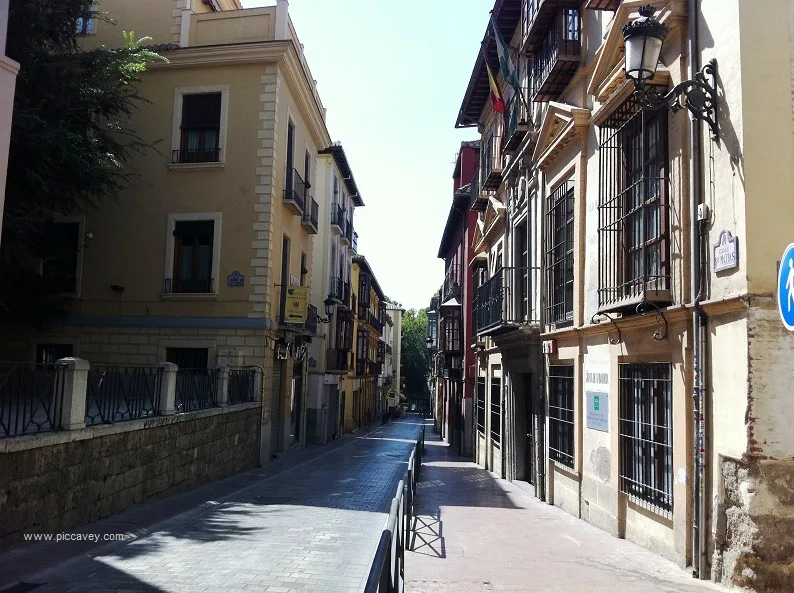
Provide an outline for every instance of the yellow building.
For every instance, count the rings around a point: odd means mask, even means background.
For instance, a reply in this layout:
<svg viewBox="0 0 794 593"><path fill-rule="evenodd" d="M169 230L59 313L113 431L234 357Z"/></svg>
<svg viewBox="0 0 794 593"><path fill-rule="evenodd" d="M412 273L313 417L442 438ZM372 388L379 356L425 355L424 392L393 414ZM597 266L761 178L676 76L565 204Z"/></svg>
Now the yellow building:
<svg viewBox="0 0 794 593"><path fill-rule="evenodd" d="M312 196L317 152L331 145L323 108L284 0L271 7L242 10L239 0L140 0L107 0L100 5L119 25L93 19L81 23L85 47L120 44L123 30L151 36L156 48L169 62L152 65L140 88L147 101L133 117L130 127L146 141L160 140L159 150L133 156L129 168L141 174L116 200L57 222L56 231L60 262L50 273L62 275L64 291L71 297L69 315L64 325L36 333L5 328L5 358L47 360L76 355L94 363L147 364L168 361L184 367L257 366L264 368L261 461L301 447L304 441L305 335L313 332L311 306L307 317L307 297L289 287L311 284L312 237L318 228L318 204Z"/></svg>
<svg viewBox="0 0 794 593"><path fill-rule="evenodd" d="M0 232L2 228L2 221L5 191L5 186L12 115L17 74L19 70L19 64L9 58L5 54L9 0L0 0Z"/></svg>
<svg viewBox="0 0 794 593"><path fill-rule="evenodd" d="M385 357L385 343L381 341L386 315L386 299L365 256L357 255L353 257L352 276L353 295L351 307L354 313L353 338L354 374L349 374L343 382L344 386L345 410L345 431L356 430L374 421L385 408L385 396L377 394L378 379Z"/></svg>

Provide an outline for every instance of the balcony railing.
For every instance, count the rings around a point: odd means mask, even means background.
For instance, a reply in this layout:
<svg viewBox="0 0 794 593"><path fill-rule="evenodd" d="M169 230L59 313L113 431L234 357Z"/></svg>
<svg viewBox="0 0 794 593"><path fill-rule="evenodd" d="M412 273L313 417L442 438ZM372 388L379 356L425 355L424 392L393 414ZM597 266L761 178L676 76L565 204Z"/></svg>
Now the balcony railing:
<svg viewBox="0 0 794 593"><path fill-rule="evenodd" d="M307 195L306 200L307 206L308 206L302 215L302 225L307 228L308 232L312 234L317 234L319 227L319 207L317 202L311 197Z"/></svg>
<svg viewBox="0 0 794 593"><path fill-rule="evenodd" d="M194 294L215 293L215 278L209 278L205 279L197 278L182 279L176 278L166 278L164 281L164 293L181 293Z"/></svg>
<svg viewBox="0 0 794 593"><path fill-rule="evenodd" d="M537 46L542 42L549 27L561 8L578 8L582 0L523 0L522 19L522 48L526 54L534 53Z"/></svg>
<svg viewBox="0 0 794 593"><path fill-rule="evenodd" d="M284 203L294 214L301 215L305 208L305 200L306 184L296 169L288 169L286 173L286 181L284 193Z"/></svg>
<svg viewBox="0 0 794 593"><path fill-rule="evenodd" d="M451 264L446 271L443 287L443 294L442 299L445 300L450 297L459 296L461 292L460 271L460 267L455 264Z"/></svg>
<svg viewBox="0 0 794 593"><path fill-rule="evenodd" d="M344 234L345 224L345 212L341 205L333 202L331 209L331 215L330 219L331 229L341 234Z"/></svg>
<svg viewBox="0 0 794 593"><path fill-rule="evenodd" d="M578 67L581 59L580 28L579 10L574 8L567 8L558 10L542 42L534 53L531 73L533 101L538 102L544 102L557 99L570 82Z"/></svg>
<svg viewBox="0 0 794 593"><path fill-rule="evenodd" d="M501 183L502 177L501 134L493 134L489 138L481 154L481 185L483 190L496 190Z"/></svg>
<svg viewBox="0 0 794 593"><path fill-rule="evenodd" d="M470 210L475 211L485 211L488 202L487 197L481 192L480 183L480 167L478 165L475 171L470 184Z"/></svg>
<svg viewBox="0 0 794 593"><path fill-rule="evenodd" d="M357 253L357 245L358 233L354 232L352 234L352 247L353 251Z"/></svg>
<svg viewBox="0 0 794 593"><path fill-rule="evenodd" d="M514 94L508 103L507 108L508 116L507 129L505 139L505 152L511 153L519 147L529 128L529 117L526 106L525 101L522 97L526 97L526 93L527 89L520 88L521 95Z"/></svg>
<svg viewBox="0 0 794 593"><path fill-rule="evenodd" d="M329 283L329 297L345 304L344 295L345 297L344 289L346 283L340 278L336 276L331 276Z"/></svg>
<svg viewBox="0 0 794 593"><path fill-rule="evenodd" d="M477 289L474 304L475 333L479 335L490 335L512 330L526 324L534 326L538 324L537 313L534 306L534 287L537 287L538 272L536 268L513 267L500 269Z"/></svg>
<svg viewBox="0 0 794 593"><path fill-rule="evenodd" d="M215 147L213 148L174 150L172 152L172 164L205 163L220 162L220 148Z"/></svg>

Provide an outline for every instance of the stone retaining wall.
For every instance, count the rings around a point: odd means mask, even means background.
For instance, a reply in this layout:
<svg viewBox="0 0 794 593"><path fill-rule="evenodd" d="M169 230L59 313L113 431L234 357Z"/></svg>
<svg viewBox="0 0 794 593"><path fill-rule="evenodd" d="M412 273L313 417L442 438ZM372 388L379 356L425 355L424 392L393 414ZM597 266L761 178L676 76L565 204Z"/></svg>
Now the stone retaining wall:
<svg viewBox="0 0 794 593"><path fill-rule="evenodd" d="M113 515L134 506L151 502L231 475L256 466L258 461L261 405L256 402L229 407L69 431L0 441L0 552L24 545L23 533L58 533Z"/></svg>

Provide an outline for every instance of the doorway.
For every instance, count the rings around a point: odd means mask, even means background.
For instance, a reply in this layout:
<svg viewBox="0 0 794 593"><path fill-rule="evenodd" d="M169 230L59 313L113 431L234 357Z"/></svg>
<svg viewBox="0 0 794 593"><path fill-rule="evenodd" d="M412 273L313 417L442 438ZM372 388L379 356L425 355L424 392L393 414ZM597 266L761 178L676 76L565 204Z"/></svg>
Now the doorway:
<svg viewBox="0 0 794 593"><path fill-rule="evenodd" d="M532 390L532 375L529 373L522 373L523 386L522 386L525 414L524 420L526 432L526 439L524 455L524 464L525 480L531 484L535 483L533 458L535 451L535 405Z"/></svg>

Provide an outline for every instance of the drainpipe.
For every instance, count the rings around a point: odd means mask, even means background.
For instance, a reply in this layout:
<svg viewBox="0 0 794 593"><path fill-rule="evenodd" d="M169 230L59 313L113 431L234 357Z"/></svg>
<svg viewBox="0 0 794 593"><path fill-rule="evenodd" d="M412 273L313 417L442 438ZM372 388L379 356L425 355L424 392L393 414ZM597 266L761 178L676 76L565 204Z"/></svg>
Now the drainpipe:
<svg viewBox="0 0 794 593"><path fill-rule="evenodd" d="M693 298L693 403L694 465L692 553L694 577L701 579L706 579L706 539L705 518L706 514L705 463L706 436L705 431L705 404L706 366L704 362L706 350L706 317L700 305L704 295L704 277L702 273L703 243L707 221L698 221L698 205L703 203L702 132L702 123L692 117L689 137L690 161L689 192L691 201L690 224L690 239L691 267L690 288ZM693 79L700 68L698 33L699 23L699 1L690 2L689 27L689 79Z"/></svg>

